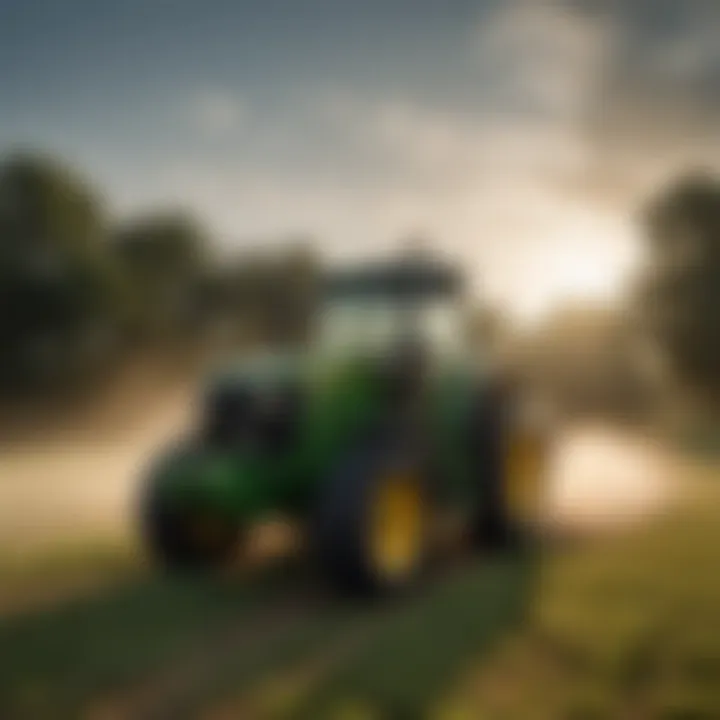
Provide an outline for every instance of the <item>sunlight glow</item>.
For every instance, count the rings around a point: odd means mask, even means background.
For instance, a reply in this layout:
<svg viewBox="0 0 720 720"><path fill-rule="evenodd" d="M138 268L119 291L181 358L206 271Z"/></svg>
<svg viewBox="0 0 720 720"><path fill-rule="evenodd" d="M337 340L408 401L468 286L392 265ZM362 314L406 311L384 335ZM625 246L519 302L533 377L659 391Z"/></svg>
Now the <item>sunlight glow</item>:
<svg viewBox="0 0 720 720"><path fill-rule="evenodd" d="M586 217L581 221L545 237L537 253L530 253L523 260L521 270L513 279L514 295L510 302L518 321L523 324L535 324L558 306L573 302L588 301L595 303L610 304L619 299L631 280L638 257L638 244L632 234L632 228L620 223L610 223L601 218Z"/></svg>

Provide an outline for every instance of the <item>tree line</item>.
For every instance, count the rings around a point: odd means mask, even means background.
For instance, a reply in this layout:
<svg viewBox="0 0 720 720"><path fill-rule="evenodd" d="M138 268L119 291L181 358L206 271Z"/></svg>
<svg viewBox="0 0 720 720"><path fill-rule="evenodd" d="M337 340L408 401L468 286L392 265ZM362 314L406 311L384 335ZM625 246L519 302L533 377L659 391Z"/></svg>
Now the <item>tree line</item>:
<svg viewBox="0 0 720 720"><path fill-rule="evenodd" d="M688 175L654 198L644 213L644 217L650 262L637 290L637 300L643 321L663 352L670 373L684 384L691 392L716 410L720 408L720 179L705 171Z"/></svg>
<svg viewBox="0 0 720 720"><path fill-rule="evenodd" d="M319 264L308 243L288 242L276 251L221 256L204 226L184 209L160 209L118 222L109 215L93 185L65 165L45 156L22 154L8 158L0 167L0 394L23 395L84 383L119 364L139 348L190 348L224 331L234 333L238 342L261 339L282 342L301 342L307 334Z"/></svg>
<svg viewBox="0 0 720 720"><path fill-rule="evenodd" d="M309 243L289 242L273 252L222 255L203 225L184 209L161 209L117 222L108 212L93 184L60 162L45 156L23 154L10 157L0 164L0 394L25 394L89 381L144 347L193 347L219 333L231 334L237 342L299 343L308 340L315 304L320 262ZM691 391L720 408L720 179L709 174L684 175L641 208L648 253L647 266L624 313L631 323L592 321L604 334L607 348L626 346L636 333L652 341L671 374ZM582 337L588 326L580 312L571 312L567 323L560 314L538 333L558 354L565 345L557 338ZM612 358L603 378L617 376L617 352ZM635 381L629 377L621 394L629 393Z"/></svg>

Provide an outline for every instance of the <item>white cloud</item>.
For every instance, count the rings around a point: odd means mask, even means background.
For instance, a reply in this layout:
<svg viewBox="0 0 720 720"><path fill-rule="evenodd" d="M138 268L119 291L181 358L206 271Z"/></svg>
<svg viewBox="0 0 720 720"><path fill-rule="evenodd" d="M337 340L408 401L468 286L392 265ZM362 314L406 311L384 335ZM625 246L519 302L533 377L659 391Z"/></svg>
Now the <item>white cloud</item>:
<svg viewBox="0 0 720 720"><path fill-rule="evenodd" d="M481 290L522 316L532 316L548 310L553 303L582 290L605 298L626 275L635 260L631 225L621 212L603 210L578 202L532 178L518 177L498 183L491 177L455 186L444 193L427 188L378 183L363 185L297 173L245 171L240 168L220 171L210 164L204 166L193 163L175 165L162 182L174 199L201 209L225 247L281 240L291 234L311 234L331 258L381 253L413 231L427 234L479 279Z"/></svg>
<svg viewBox="0 0 720 720"><path fill-rule="evenodd" d="M615 31L610 20L584 14L560 2L540 2L536 0L505 0L489 19L485 19L478 29L474 51L478 67L484 70L494 86L496 100L514 106L528 107L564 119L579 119L592 101L606 64L612 56Z"/></svg>
<svg viewBox="0 0 720 720"><path fill-rule="evenodd" d="M588 120L597 117L618 38L613 21L568 10L559 3L505 0L473 37L481 114L425 105L404 97L364 100L337 93L316 102L313 129L346 143L348 156L362 155L361 171L341 149L333 176L314 167L234 168L219 168L208 161L179 161L160 182L174 200L189 202L211 221L213 230L228 244L298 232L313 234L330 255L377 252L413 230L425 231L479 275L489 293L520 313L533 314L582 289L606 298L636 262L635 228L628 211L635 199L627 188L646 186L656 167L668 167L689 156L688 139L652 156L620 152L618 143L600 140ZM240 97L218 90L199 94L192 108L196 127L209 137L226 137L242 127L248 114ZM602 187L603 173L617 162L619 172L607 175L611 183L622 177L626 185L615 195ZM678 66L690 67L699 60L677 57ZM614 119L621 108L612 108Z"/></svg>
<svg viewBox="0 0 720 720"><path fill-rule="evenodd" d="M327 98L323 106L328 118L400 170L413 182L438 187L471 185L492 191L498 185L539 185L551 193L581 182L597 162L596 145L587 128L588 115L595 111L608 63L612 61L617 35L612 19L585 14L561 2L530 0L505 0L478 27L469 49L478 74L478 103L483 111L465 115L443 108L421 106L401 98L372 103L341 96Z"/></svg>
<svg viewBox="0 0 720 720"><path fill-rule="evenodd" d="M241 128L247 119L248 111L246 103L240 96L219 88L214 88L201 91L192 99L190 106L190 120L195 129L204 136L213 139L225 137Z"/></svg>
<svg viewBox="0 0 720 720"><path fill-rule="evenodd" d="M368 153L380 158L385 165L390 165L406 184L448 188L467 187L468 183L495 184L512 179L534 177L547 182L581 173L589 161L587 142L573 126L548 120L508 116L496 111L479 117L427 107L401 100L371 103L341 102L335 97L328 100L331 120Z"/></svg>

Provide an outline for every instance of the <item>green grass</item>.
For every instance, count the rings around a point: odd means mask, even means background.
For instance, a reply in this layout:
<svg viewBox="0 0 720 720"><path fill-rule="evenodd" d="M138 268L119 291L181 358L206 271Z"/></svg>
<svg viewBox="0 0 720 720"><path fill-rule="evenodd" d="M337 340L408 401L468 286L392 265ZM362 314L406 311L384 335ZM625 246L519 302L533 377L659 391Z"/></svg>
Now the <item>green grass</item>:
<svg viewBox="0 0 720 720"><path fill-rule="evenodd" d="M82 542L75 541L24 550L0 555L0 615L20 612L39 605L47 605L95 588L119 583L143 573L144 569L137 550L126 540L90 538Z"/></svg>
<svg viewBox="0 0 720 720"><path fill-rule="evenodd" d="M149 710L171 718L268 718L333 720L354 709L356 718L468 720L489 719L567 720L586 718L719 718L720 714L720 490L718 467L707 469L704 482L693 468L680 480L697 491L671 513L615 538L549 550L540 563L530 556L501 559L467 557L416 595L397 602L362 606L331 601L314 586L312 574L298 562L281 561L252 572L203 581L171 580L146 572L132 555L99 546L88 552L59 552L33 568L0 564L0 574L22 588L31 576L52 583L68 566L77 570L111 568L112 582L104 580L75 598L0 619L0 717L4 720L84 718L90 710L134 718Z"/></svg>
<svg viewBox="0 0 720 720"><path fill-rule="evenodd" d="M75 717L93 700L109 693L123 692L159 668L201 648L212 647L223 638L229 626L253 622L252 610L262 606L289 581L281 567L270 567L256 577L199 581L173 581L159 577L140 577L89 596L18 616L6 617L0 625L0 718Z"/></svg>
<svg viewBox="0 0 720 720"><path fill-rule="evenodd" d="M720 418L716 417L700 417L665 429L664 434L671 444L678 446L682 452L689 453L699 457L704 457L714 461L720 458Z"/></svg>
<svg viewBox="0 0 720 720"><path fill-rule="evenodd" d="M559 720L566 718L720 718L720 491L713 482L671 515L632 535L596 544L550 560L545 567L540 594L528 627L508 640L491 663L469 673L445 702L449 718L531 718ZM718 467L706 474L712 482L720 476Z"/></svg>
<svg viewBox="0 0 720 720"><path fill-rule="evenodd" d="M419 708L450 683L458 666L509 622L515 620L526 598L529 565L521 561L496 564L477 561L430 585L426 591L395 604L363 605L334 602L311 586L312 577L298 563L281 563L259 570L254 576L183 582L142 575L76 600L6 618L0 624L0 718L78 718L93 708L132 717L149 710L174 718L195 717L228 701L256 704L259 689L309 668L319 659L326 665L285 709L285 715L315 717L347 697L364 699L379 707Z"/></svg>
<svg viewBox="0 0 720 720"><path fill-rule="evenodd" d="M119 539L107 539L89 538L82 541L67 541L11 554L6 552L4 556L0 556L0 577L6 582L20 583L35 576L80 571L88 573L100 568L110 573L126 568L138 566L137 559L130 544Z"/></svg>
<svg viewBox="0 0 720 720"><path fill-rule="evenodd" d="M356 652L326 677L291 715L300 718L334 718L338 707L346 703L371 708L385 718L421 718L424 711L453 680L458 671L477 654L479 648L489 648L500 632L517 623L524 613L533 589L534 561L531 557L516 557L509 560L475 560L454 574L452 578L430 589L414 602L388 613Z"/></svg>

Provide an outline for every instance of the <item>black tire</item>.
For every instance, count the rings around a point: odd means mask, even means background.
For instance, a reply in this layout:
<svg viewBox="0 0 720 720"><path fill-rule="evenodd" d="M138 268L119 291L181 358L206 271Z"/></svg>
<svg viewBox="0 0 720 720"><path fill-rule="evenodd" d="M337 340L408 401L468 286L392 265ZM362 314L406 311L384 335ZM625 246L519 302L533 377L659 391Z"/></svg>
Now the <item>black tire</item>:
<svg viewBox="0 0 720 720"><path fill-rule="evenodd" d="M405 592L416 585L426 565L428 546L430 499L423 463L412 451L408 451L393 441L372 440L346 456L324 484L317 508L312 531L316 558L323 576L334 590L348 596L367 597L389 596ZM383 576L374 566L368 547L368 529L372 498L393 468L410 470L418 479L418 488L424 513L421 523L421 536L416 560L411 570L394 577Z"/></svg>
<svg viewBox="0 0 720 720"><path fill-rule="evenodd" d="M240 536L240 528L231 518L196 506L174 502L162 489L160 482L164 463L180 461L192 451L183 449L169 453L150 477L140 506L141 531L145 545L153 561L162 568L170 572L198 572L218 569L231 561L238 547ZM212 536L200 540L192 531L193 522L201 517L214 523Z"/></svg>
<svg viewBox="0 0 720 720"><path fill-rule="evenodd" d="M470 451L472 455L477 485L476 504L471 517L470 537L473 547L480 549L509 550L517 546L521 534L510 515L506 494L507 480L505 471L510 433L510 422L513 398L509 388L499 382L493 382L484 389L475 393L470 424Z"/></svg>

